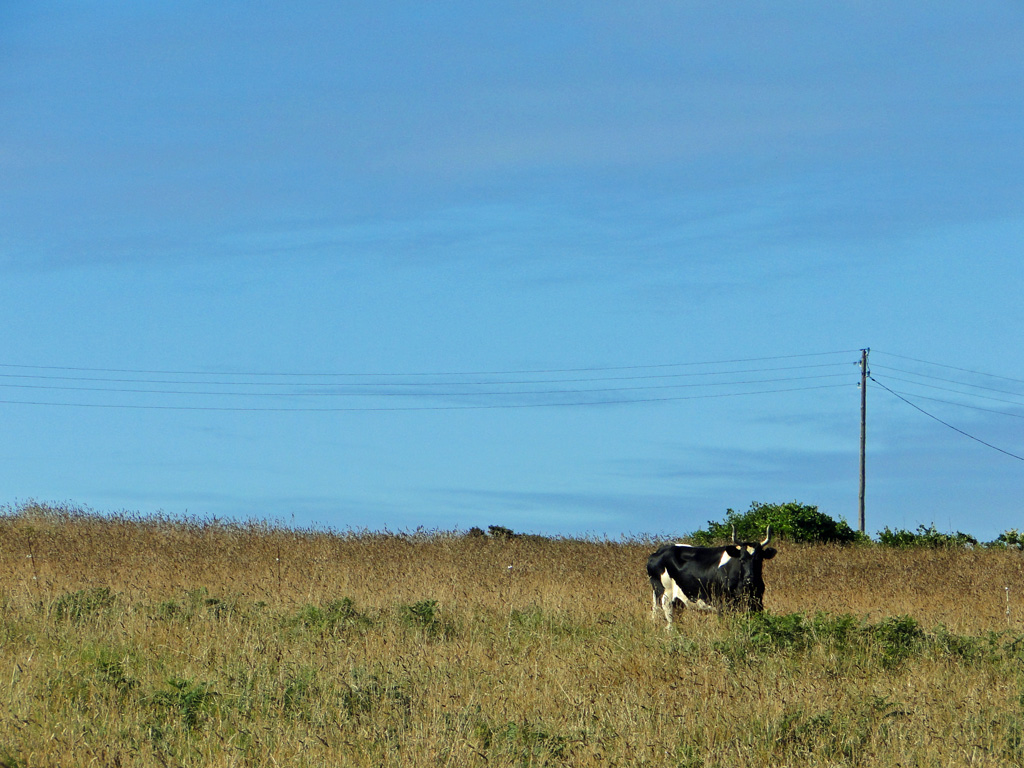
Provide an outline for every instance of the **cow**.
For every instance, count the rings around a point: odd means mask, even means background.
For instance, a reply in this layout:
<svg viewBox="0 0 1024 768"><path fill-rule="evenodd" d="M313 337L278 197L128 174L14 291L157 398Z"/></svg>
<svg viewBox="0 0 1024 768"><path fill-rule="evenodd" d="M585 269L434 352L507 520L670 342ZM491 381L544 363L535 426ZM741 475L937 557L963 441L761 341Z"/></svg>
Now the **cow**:
<svg viewBox="0 0 1024 768"><path fill-rule="evenodd" d="M685 606L716 613L721 607L758 612L763 610L764 581L762 575L762 563L776 556L776 550L768 546L772 538L770 524L766 529L766 538L759 543L737 543L734 527L732 544L718 547L699 547L686 544L665 544L649 556L647 570L653 591L652 620L657 621L659 606L667 622L666 630L671 630L673 619L673 602L678 599Z"/></svg>

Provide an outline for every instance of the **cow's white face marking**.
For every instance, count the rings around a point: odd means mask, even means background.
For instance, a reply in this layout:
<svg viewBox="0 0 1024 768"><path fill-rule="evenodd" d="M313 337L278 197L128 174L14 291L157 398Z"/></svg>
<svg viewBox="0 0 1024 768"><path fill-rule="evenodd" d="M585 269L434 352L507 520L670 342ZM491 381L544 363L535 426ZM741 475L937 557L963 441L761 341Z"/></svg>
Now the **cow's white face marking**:
<svg viewBox="0 0 1024 768"><path fill-rule="evenodd" d="M724 566L728 563L731 558L729 553L727 550L723 552L718 567L720 568Z"/></svg>
<svg viewBox="0 0 1024 768"><path fill-rule="evenodd" d="M746 548L747 552L752 555L755 554L756 551L754 547L748 545Z"/></svg>

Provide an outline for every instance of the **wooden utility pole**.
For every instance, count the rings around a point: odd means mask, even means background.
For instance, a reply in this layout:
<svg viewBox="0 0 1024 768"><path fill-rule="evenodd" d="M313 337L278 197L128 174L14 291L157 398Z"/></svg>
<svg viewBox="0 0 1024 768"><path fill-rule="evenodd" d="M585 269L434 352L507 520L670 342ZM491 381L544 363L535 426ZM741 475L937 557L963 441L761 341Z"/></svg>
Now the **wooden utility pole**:
<svg viewBox="0 0 1024 768"><path fill-rule="evenodd" d="M869 374L868 361L869 348L862 349L860 390L861 398L860 425L860 462L859 485L859 510L858 519L860 532L865 533L865 510L866 452L866 390L867 378Z"/></svg>

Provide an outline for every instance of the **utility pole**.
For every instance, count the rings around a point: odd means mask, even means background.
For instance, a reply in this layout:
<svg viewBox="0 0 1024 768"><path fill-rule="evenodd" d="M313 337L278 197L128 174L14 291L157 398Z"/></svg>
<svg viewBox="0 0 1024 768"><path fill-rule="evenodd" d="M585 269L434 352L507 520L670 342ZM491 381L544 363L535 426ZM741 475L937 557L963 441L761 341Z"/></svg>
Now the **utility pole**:
<svg viewBox="0 0 1024 768"><path fill-rule="evenodd" d="M859 485L859 531L865 534L865 516L866 444L866 390L867 378L869 374L868 361L869 348L862 349L860 393L861 397L860 426L860 462Z"/></svg>

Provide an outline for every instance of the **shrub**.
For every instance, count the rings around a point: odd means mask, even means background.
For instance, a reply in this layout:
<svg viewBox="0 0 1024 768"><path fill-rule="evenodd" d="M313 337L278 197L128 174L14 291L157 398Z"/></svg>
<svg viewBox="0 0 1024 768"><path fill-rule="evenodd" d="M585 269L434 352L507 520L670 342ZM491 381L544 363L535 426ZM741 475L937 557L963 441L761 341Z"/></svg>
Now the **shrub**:
<svg viewBox="0 0 1024 768"><path fill-rule="evenodd" d="M921 547L934 549L973 546L978 544L977 539L960 531L950 534L938 532L933 523L929 528L921 524L915 533L902 529L891 530L887 527L882 531L878 533L878 542L884 546L903 548L908 547Z"/></svg>
<svg viewBox="0 0 1024 768"><path fill-rule="evenodd" d="M339 599L333 600L321 606L307 604L301 607L295 615L285 620L284 625L288 627L300 627L325 632L332 632L338 629L345 629L351 627L369 627L373 620L356 610L354 602L351 598L346 597Z"/></svg>
<svg viewBox="0 0 1024 768"><path fill-rule="evenodd" d="M734 526L738 541L763 540L767 525L771 526L773 535L792 542L849 543L867 540L865 536L851 529L844 519L838 521L819 511L816 506L801 504L795 501L784 504L766 504L754 502L746 513L738 513L731 509L727 510L726 519L721 522L709 521L707 529L695 532L691 537L696 544L709 544L731 539Z"/></svg>
<svg viewBox="0 0 1024 768"><path fill-rule="evenodd" d="M164 722L170 722L176 720L188 730L194 730L199 726L201 721L212 709L218 694L209 683L196 683L189 679L171 678L167 680L168 688L157 692L150 697L150 703L158 712L159 719ZM163 736L163 729L151 729L151 736L158 737Z"/></svg>
<svg viewBox="0 0 1024 768"><path fill-rule="evenodd" d="M487 527L492 538L510 540L518 537L518 534L511 529L498 525L491 525Z"/></svg>
<svg viewBox="0 0 1024 768"><path fill-rule="evenodd" d="M454 623L440 616L440 605L436 600L426 599L410 605L400 605L398 613L400 621L404 626L421 632L428 639L451 639L455 633Z"/></svg>
<svg viewBox="0 0 1024 768"><path fill-rule="evenodd" d="M108 587L98 587L66 593L57 599L53 605L54 615L59 619L71 621L79 621L96 614L112 606L116 598Z"/></svg>
<svg viewBox="0 0 1024 768"><path fill-rule="evenodd" d="M1010 529L1001 534L996 540L990 542L985 546L994 547L1003 547L1020 551L1024 550L1024 535L1016 529Z"/></svg>
<svg viewBox="0 0 1024 768"><path fill-rule="evenodd" d="M898 666L904 661L918 653L925 644L925 634L916 620L912 616L903 615L889 618L870 628L871 632L881 646L883 667L890 668Z"/></svg>

